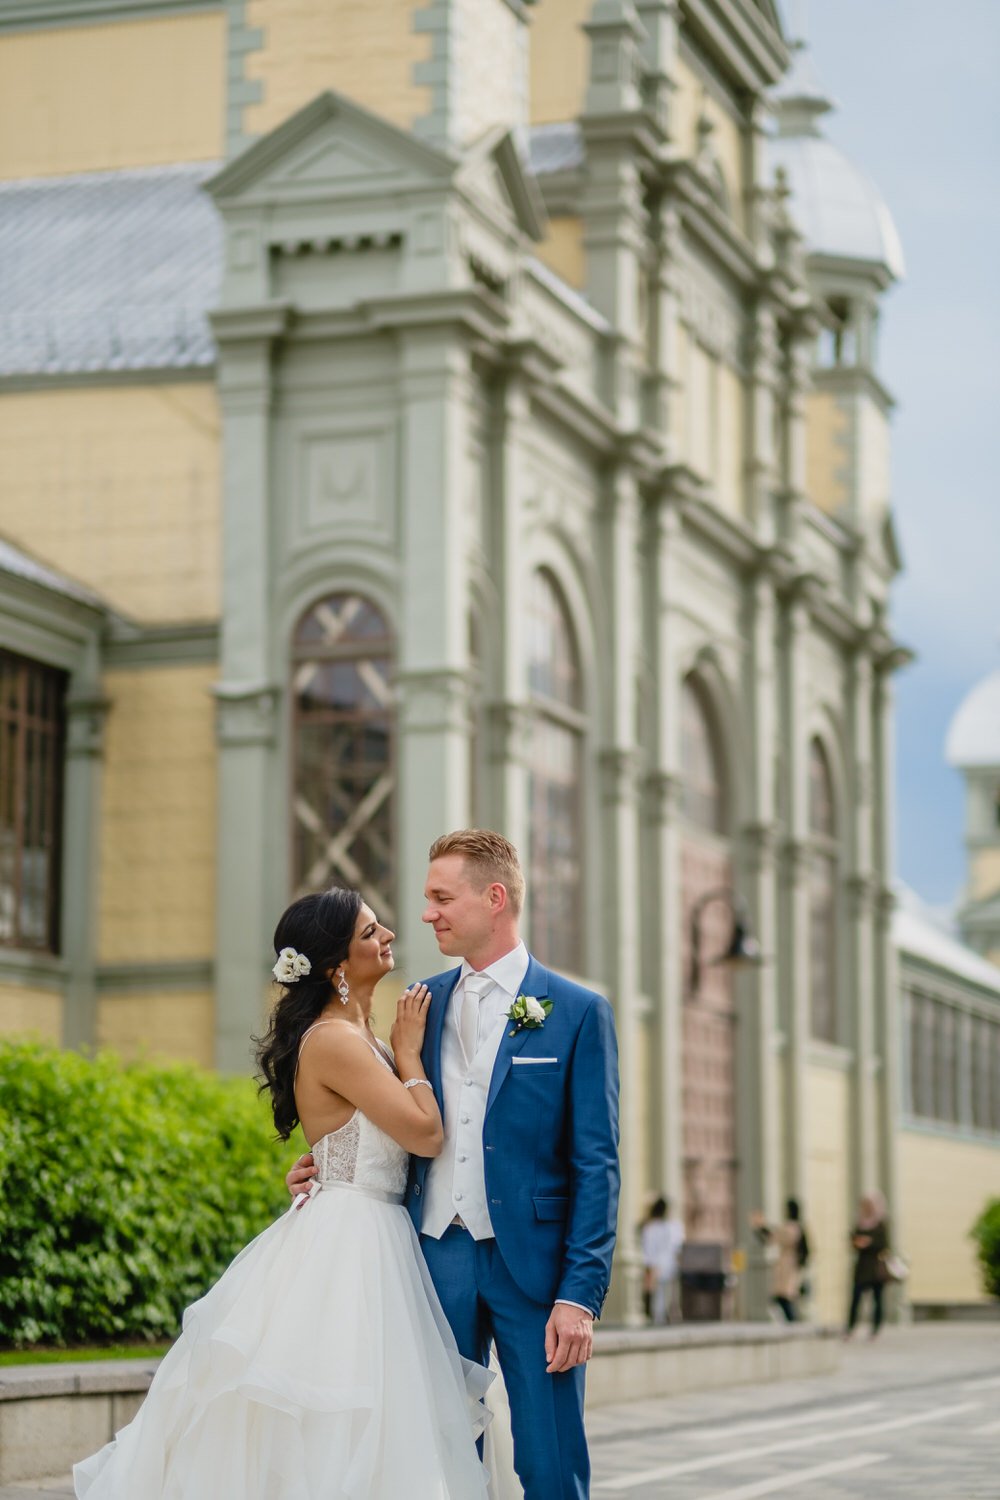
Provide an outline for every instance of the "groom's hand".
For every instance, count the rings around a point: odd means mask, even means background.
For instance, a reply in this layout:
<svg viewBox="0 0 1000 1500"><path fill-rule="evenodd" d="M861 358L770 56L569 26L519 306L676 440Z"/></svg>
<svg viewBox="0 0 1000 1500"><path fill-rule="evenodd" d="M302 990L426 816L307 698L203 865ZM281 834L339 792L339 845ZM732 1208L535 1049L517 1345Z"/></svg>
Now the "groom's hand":
<svg viewBox="0 0 1000 1500"><path fill-rule="evenodd" d="M546 1373L559 1373L588 1362L592 1354L593 1340L593 1316L583 1309L569 1303L556 1303L545 1328L545 1353L547 1362Z"/></svg>
<svg viewBox="0 0 1000 1500"><path fill-rule="evenodd" d="M285 1180L289 1193L293 1198L308 1192L312 1180L316 1175L316 1170L312 1153L307 1153L299 1158L287 1174Z"/></svg>

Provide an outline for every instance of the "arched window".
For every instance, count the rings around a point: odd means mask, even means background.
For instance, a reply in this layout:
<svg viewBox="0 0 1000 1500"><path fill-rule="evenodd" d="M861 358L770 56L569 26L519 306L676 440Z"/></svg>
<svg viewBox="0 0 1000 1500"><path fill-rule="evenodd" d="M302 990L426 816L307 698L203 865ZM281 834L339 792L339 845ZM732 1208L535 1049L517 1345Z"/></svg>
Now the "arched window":
<svg viewBox="0 0 1000 1500"><path fill-rule="evenodd" d="M725 782L717 733L708 699L694 678L688 678L681 688L681 742L682 812L686 820L707 831L721 833L726 832L727 814Z"/></svg>
<svg viewBox="0 0 1000 1500"><path fill-rule="evenodd" d="M827 757L819 740L814 738L809 749L809 821L811 852L809 881L810 931L810 1003L811 1033L816 1038L832 1042L837 1041L837 1017L836 994L837 981L836 952L838 870L835 811L831 776Z"/></svg>
<svg viewBox="0 0 1000 1500"><path fill-rule="evenodd" d="M296 631L293 648L294 755L293 884L298 894L334 885L359 888L382 920L394 923L396 865L394 827L394 720L392 679L395 643L390 627L378 607L355 593L337 593L322 599L303 616Z"/></svg>
<svg viewBox="0 0 1000 1500"><path fill-rule="evenodd" d="M582 816L581 777L584 722L578 656L566 606L549 573L535 572L528 590L526 629L529 690L534 711L530 764L529 803L530 818L528 886L531 916L532 945L547 964L580 973L584 960L581 951L581 912Z"/></svg>

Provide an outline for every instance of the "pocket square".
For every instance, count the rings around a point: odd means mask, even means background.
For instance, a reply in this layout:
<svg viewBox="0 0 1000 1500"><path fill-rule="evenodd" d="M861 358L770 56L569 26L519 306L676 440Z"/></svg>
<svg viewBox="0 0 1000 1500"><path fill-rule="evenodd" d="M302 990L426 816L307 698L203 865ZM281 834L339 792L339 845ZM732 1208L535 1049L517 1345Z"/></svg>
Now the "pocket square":
<svg viewBox="0 0 1000 1500"><path fill-rule="evenodd" d="M559 1059L555 1057L525 1057L517 1056L512 1059L512 1065L526 1065L549 1064L557 1063Z"/></svg>

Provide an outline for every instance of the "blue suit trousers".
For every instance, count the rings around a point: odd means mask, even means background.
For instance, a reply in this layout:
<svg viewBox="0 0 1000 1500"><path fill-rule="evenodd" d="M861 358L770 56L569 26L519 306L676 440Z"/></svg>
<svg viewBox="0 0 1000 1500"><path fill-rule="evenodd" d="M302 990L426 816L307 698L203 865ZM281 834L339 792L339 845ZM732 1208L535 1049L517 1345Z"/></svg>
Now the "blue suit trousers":
<svg viewBox="0 0 1000 1500"><path fill-rule="evenodd" d="M511 1408L515 1466L527 1500L588 1500L590 1468L584 1429L585 1366L556 1374L547 1374L543 1333L552 1308L528 1298L510 1273L493 1239L477 1241L462 1226L452 1225L439 1240L421 1235L420 1242L431 1276L463 1358L487 1365L491 1340L495 1342Z"/></svg>

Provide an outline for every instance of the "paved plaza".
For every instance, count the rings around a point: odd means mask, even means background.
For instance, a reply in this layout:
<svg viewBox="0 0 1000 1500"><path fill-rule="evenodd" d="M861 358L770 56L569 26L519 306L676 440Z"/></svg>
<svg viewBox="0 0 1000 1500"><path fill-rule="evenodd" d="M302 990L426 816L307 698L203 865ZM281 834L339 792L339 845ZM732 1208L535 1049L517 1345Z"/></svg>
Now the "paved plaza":
<svg viewBox="0 0 1000 1500"><path fill-rule="evenodd" d="M894 1496L928 1500L997 1500L1000 1495L1000 1323L963 1325L926 1325L888 1330L874 1343L862 1337L845 1347L842 1368L834 1375L602 1407L589 1415L594 1470L593 1500L762 1500L776 1494L820 1500L893 1500ZM52 1500L73 1500L68 1477L0 1488L0 1500L21 1500L44 1493Z"/></svg>

